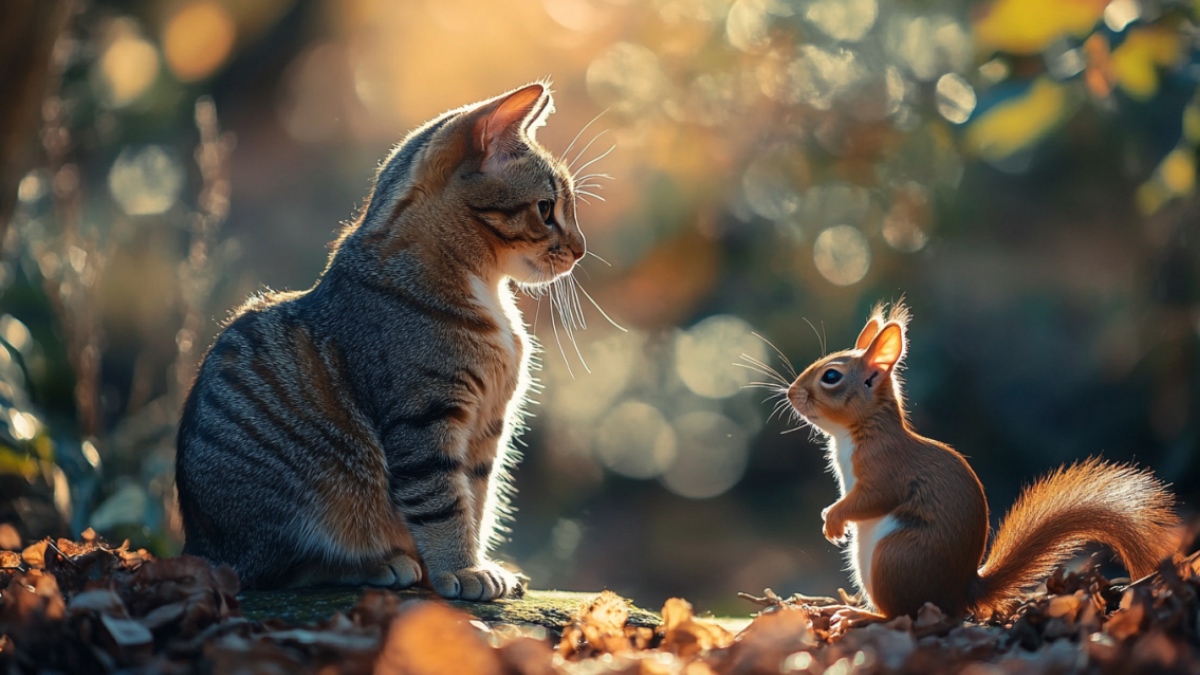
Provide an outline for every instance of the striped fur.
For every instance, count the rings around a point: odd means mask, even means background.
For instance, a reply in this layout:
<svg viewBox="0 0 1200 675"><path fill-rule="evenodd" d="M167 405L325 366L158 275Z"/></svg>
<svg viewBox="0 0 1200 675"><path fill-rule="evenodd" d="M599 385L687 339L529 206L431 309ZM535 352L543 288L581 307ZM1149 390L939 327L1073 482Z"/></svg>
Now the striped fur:
<svg viewBox="0 0 1200 675"><path fill-rule="evenodd" d="M179 429L176 478L188 552L233 566L248 588L289 587L330 583L404 588L423 580L444 596L486 601L521 592L515 576L487 560L506 507L507 470L517 457L511 445L529 386L531 342L515 304L513 284L537 286L569 272L585 248L576 220L573 181L567 168L535 142L533 132L553 109L550 92L540 83L442 115L410 134L382 164L362 216L343 232L320 279L309 291L261 295L239 308L207 354L185 404Z"/></svg>

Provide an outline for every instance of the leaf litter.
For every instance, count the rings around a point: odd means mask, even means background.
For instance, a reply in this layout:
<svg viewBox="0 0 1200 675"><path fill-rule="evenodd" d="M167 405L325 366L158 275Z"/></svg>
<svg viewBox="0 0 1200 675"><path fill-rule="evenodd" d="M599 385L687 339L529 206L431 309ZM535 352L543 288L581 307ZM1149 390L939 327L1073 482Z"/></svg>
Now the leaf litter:
<svg viewBox="0 0 1200 675"><path fill-rule="evenodd" d="M1200 673L1200 553L1164 563L1156 574L1134 582L1106 579L1094 563L1075 571L1059 570L1008 615L968 621L954 620L929 604L917 615L847 630L831 629L827 607L840 601L831 598L781 597L768 590L756 602L762 610L736 634L717 621L697 617L689 603L676 597L665 602L659 627L629 626L629 602L608 590L579 607L566 626L488 624L439 601L405 601L388 591L368 590L355 607L319 623L299 626L277 620L253 621L240 615L237 574L194 557L157 558L126 543L114 548L88 530L79 541L45 539L20 551L20 539L1 538L0 565L0 673L64 672L261 673L338 673L528 675L673 675L943 673L998 675L1013 673Z"/></svg>

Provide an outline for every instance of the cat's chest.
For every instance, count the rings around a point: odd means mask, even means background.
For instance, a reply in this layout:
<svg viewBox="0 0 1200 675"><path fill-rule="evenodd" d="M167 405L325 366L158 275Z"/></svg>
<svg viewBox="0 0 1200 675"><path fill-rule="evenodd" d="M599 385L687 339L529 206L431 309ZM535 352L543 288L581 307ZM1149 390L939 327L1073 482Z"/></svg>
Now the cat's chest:
<svg viewBox="0 0 1200 675"><path fill-rule="evenodd" d="M497 327L496 334L487 336L487 342L498 349L497 358L515 365L521 360L522 342L520 332L520 314L516 308L516 301L512 296L510 289L503 286L493 286L474 275L470 281L470 293L476 305Z"/></svg>
<svg viewBox="0 0 1200 675"><path fill-rule="evenodd" d="M485 348L483 356L493 392L505 401L512 395L524 366L526 338L511 290L503 285L493 286L478 277L472 277L470 285L473 300L481 312L489 318L497 329L478 336Z"/></svg>

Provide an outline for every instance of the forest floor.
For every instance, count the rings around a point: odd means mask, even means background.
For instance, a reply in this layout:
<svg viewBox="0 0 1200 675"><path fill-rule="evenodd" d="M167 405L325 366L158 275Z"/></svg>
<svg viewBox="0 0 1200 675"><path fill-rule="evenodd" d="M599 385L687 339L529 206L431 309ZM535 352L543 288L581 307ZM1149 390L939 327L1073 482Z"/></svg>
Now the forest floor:
<svg viewBox="0 0 1200 675"><path fill-rule="evenodd" d="M588 594L532 591L523 599L491 603L445 603L421 591L337 590L240 594L236 574L188 556L159 559L124 546L113 548L88 532L82 541L44 540L20 551L0 549L0 673L53 672L375 673L520 675L626 673L642 675L920 673L1200 673L1200 553L1164 564L1156 574L1130 584L1104 578L1093 564L1077 572L1059 571L1009 615L984 622L950 620L930 604L916 617L844 630L831 630L827 612L812 604L767 594L757 615L740 619L698 619L686 601L672 598L658 614L640 609L611 592Z"/></svg>

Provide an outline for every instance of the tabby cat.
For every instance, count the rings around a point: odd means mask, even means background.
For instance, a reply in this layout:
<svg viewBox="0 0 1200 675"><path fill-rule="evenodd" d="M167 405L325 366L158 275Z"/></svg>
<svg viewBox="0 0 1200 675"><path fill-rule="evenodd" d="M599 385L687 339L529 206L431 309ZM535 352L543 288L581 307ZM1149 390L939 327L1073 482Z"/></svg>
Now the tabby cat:
<svg viewBox="0 0 1200 675"><path fill-rule="evenodd" d="M535 141L535 131L554 109L550 91L540 82L442 115L410 133L383 163L364 209L337 241L325 271L310 290L256 296L236 311L205 357L184 407L177 440L176 481L186 539L185 552L234 567L246 587L269 588L338 584L404 588L423 581L444 597L486 601L524 592L516 577L487 558L506 505L507 471L517 457L510 444L530 382L530 341L514 299L514 285L537 286L569 273L586 248L576 219L574 183L568 168Z"/></svg>

